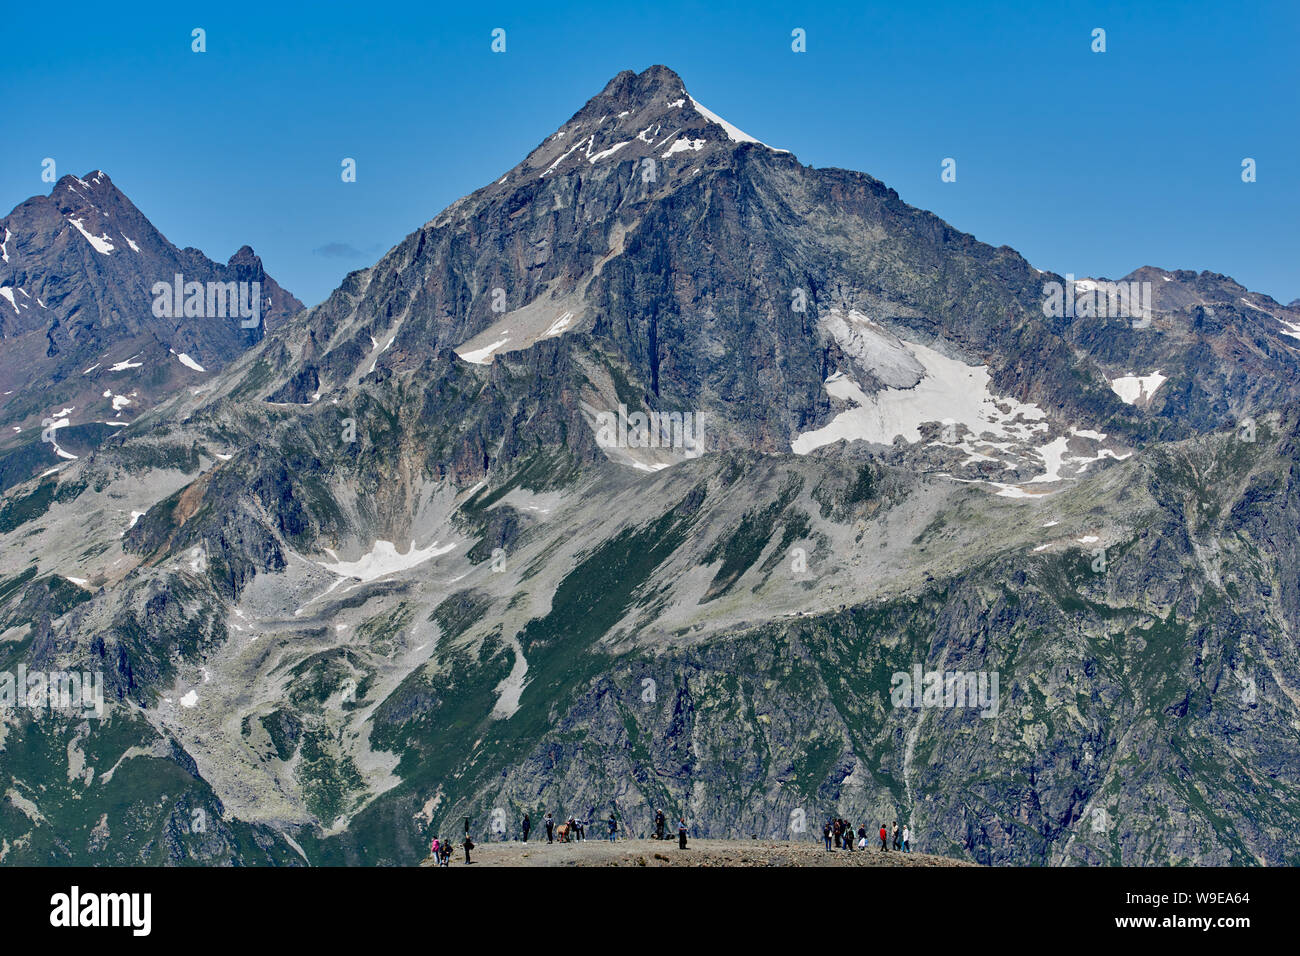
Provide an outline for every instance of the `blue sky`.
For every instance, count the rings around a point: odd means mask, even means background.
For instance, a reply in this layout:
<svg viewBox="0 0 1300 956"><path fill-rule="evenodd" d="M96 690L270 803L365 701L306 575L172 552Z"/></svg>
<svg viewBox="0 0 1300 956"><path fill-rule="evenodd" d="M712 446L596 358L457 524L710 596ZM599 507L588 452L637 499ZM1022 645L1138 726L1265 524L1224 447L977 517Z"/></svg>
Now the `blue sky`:
<svg viewBox="0 0 1300 956"><path fill-rule="evenodd" d="M223 261L244 242L254 246L273 276L310 305L324 298L347 272L369 264L453 200L501 176L620 71L664 63L680 73L694 98L757 138L793 151L804 164L862 169L981 241L1014 247L1041 269L1115 278L1143 264L1221 272L1286 303L1300 296L1300 5L1290 2L1084 3L653 3L468 4L448 10L429 3L197 4L9 4L5 14L5 145L0 154L0 209L50 189L39 180L41 159L55 157L60 175L103 168L168 238ZM357 183L340 180L342 157L357 159ZM190 52L193 27L207 30L207 53ZM491 53L491 30L507 30L507 53ZM944 157L957 159L957 182L939 181ZM1258 182L1241 182L1242 158L1257 160ZM791 52L792 29L806 30L807 53ZM1106 29L1107 52L1091 52L1091 31Z"/></svg>

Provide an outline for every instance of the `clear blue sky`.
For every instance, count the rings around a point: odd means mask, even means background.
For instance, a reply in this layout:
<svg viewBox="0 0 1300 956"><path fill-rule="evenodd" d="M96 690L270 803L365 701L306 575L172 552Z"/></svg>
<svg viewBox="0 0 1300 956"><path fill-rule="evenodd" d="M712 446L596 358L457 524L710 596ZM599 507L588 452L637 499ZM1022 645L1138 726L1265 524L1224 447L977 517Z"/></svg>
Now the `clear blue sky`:
<svg viewBox="0 0 1300 956"><path fill-rule="evenodd" d="M680 73L695 99L751 134L811 165L863 169L983 242L1012 245L1041 269L1115 278L1140 265L1217 270L1286 303L1300 295L1300 3L1286 2L1088 3L682 3L553 3L439 5L432 3L5 4L3 85L7 116L0 159L0 208L50 190L39 178L41 159L55 157L60 175L103 168L168 238L224 261L240 244L252 244L274 276L308 304L322 300L348 271L367 265L453 200L500 176L622 70L664 63ZM340 181L342 157L358 160L358 182ZM940 182L940 161L957 159L957 183ZM207 53L190 52L193 27L207 29ZM507 53L489 51L494 27L507 29ZM1258 161L1258 182L1241 182L1242 158ZM1089 50L1094 27L1107 30L1107 53ZM790 51L795 27L807 31L807 53Z"/></svg>

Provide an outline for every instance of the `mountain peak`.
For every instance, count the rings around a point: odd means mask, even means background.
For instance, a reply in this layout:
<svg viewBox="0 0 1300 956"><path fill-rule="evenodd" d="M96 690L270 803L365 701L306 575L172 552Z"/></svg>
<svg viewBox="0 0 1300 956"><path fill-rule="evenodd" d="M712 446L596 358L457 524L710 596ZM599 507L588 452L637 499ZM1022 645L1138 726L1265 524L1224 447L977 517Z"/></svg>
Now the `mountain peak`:
<svg viewBox="0 0 1300 956"><path fill-rule="evenodd" d="M698 103L688 92L679 74L664 65L654 65L639 73L623 70L497 185L524 178L547 178L603 163L652 160L656 164L667 162L673 167L686 163L693 165L725 155L746 144L773 149Z"/></svg>
<svg viewBox="0 0 1300 956"><path fill-rule="evenodd" d="M680 76L667 66L655 64L638 74L631 70L622 71L612 78L601 92L600 97L608 97L629 103L651 104L657 97L664 96L674 97L685 94L685 86Z"/></svg>
<svg viewBox="0 0 1300 956"><path fill-rule="evenodd" d="M122 195L106 173L101 170L93 170L81 177L71 174L66 174L60 178L53 188L54 195L67 190L84 193L88 195L101 194L109 194Z"/></svg>
<svg viewBox="0 0 1300 956"><path fill-rule="evenodd" d="M238 249L229 259L227 265L231 267L244 265L259 268L262 266L262 262L250 245L245 244Z"/></svg>

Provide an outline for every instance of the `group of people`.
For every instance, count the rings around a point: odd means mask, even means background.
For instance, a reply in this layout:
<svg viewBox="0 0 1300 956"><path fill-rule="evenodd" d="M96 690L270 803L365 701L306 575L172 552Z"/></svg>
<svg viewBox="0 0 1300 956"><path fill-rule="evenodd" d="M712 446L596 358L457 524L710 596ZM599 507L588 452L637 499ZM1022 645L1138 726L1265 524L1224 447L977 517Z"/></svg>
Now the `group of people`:
<svg viewBox="0 0 1300 956"><path fill-rule="evenodd" d="M655 826L655 839L664 840L668 838L666 831L667 824L665 815L661 809L656 809L654 818ZM678 831L679 849L687 849L687 828L684 818L679 817Z"/></svg>
<svg viewBox="0 0 1300 956"><path fill-rule="evenodd" d="M582 841L586 841L586 829L591 823L584 819L571 817L557 825L552 815L548 812L543 822L548 844L556 842L564 843ZM522 825L523 842L527 843L531 827L529 816L525 814ZM617 831L617 821L612 813L609 819L609 839L614 841Z"/></svg>
<svg viewBox="0 0 1300 956"><path fill-rule="evenodd" d="M435 836L431 843L430 849L431 855L436 865L444 867L449 866L452 853L455 845L451 839L443 840ZM476 846L467 833L462 844L464 851L466 864L471 863L470 851Z"/></svg>
<svg viewBox="0 0 1300 956"><path fill-rule="evenodd" d="M548 844L585 841L588 821L572 817L557 826L551 813L547 813L543 821ZM655 839L666 839L666 818L662 810L656 809L655 814ZM619 827L615 814L611 813L606 822L608 829L608 839L611 843L617 840ZM684 850L687 845L687 829L684 818L679 818L678 831L679 847ZM527 843L531 827L530 817L525 813L522 823L523 842Z"/></svg>
<svg viewBox="0 0 1300 956"><path fill-rule="evenodd" d="M855 836L852 823L839 817L827 820L823 828L823 836L826 850L843 849L852 852L854 848ZM895 820L891 826L882 822L877 833L880 851L888 853L892 835L892 846L895 851L910 853L911 833L910 826L905 823L901 829ZM863 823L856 829L856 845L859 850L868 850L869 838L867 824Z"/></svg>
<svg viewBox="0 0 1300 956"><path fill-rule="evenodd" d="M588 822L572 816L557 826L551 813L547 813L543 821L548 844L585 841ZM826 851L841 849L853 852L855 844L855 832L852 824L845 819L836 817L827 820L823 828L823 835ZM912 836L910 826L906 823L900 828L895 820L891 826L882 822L877 833L880 851L888 852L892 838L892 846L895 851L910 853ZM455 847L454 842L435 836L429 849L437 866L448 866ZM668 839L666 817L662 810L656 809L654 817L655 830L654 838L658 840ZM870 842L867 824L863 823L856 829L856 845L859 850L867 850ZM461 845L464 851L466 864L471 863L470 851L476 847L469 834L469 821L466 817L465 826L466 831ZM687 849L687 827L684 818L679 818L677 829L680 849ZM615 842L619 829L616 817L612 812L607 821L609 841ZM532 827L529 815L524 814L521 824L523 842L527 844Z"/></svg>

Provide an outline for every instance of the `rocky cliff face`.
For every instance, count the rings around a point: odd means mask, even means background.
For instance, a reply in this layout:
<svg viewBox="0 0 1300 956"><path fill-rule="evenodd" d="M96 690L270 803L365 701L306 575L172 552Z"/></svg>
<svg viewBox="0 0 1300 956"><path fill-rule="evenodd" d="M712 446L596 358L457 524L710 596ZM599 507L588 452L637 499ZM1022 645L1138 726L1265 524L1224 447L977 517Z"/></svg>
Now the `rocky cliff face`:
<svg viewBox="0 0 1300 956"><path fill-rule="evenodd" d="M7 716L0 763L6 860L413 862L468 815L481 836L520 816L619 814L627 831L648 832L657 807L706 836L811 837L825 815L911 821L920 848L989 863L1294 863L1298 595L1294 311L1214 275L1143 269L1126 280L1151 283L1149 315L1045 311L1046 286L1067 281L957 232L863 173L809 169L706 112L667 68L620 75L506 176L445 210L318 306L271 330L196 393L186 390L64 471L15 486L0 510L0 667L102 672L107 718ZM1105 288L1086 278L1071 287L1071 302ZM653 412L666 441L639 442Z"/></svg>
<svg viewBox="0 0 1300 956"><path fill-rule="evenodd" d="M184 388L198 386L304 306L266 274L260 259L245 245L223 266L192 248L178 249L165 238L101 170L81 178L67 174L55 184L50 196L33 196L0 221L0 411L0 489L63 461L51 445L80 454L96 446L106 435ZM240 283L260 289L261 304L257 323L236 315ZM214 311L208 311L207 290L211 283L235 283L232 300L213 300ZM174 294L159 309L155 284L174 285L180 275L182 299L177 309ZM58 443L37 441L46 418L61 421ZM203 293L196 300L186 283L198 283Z"/></svg>

